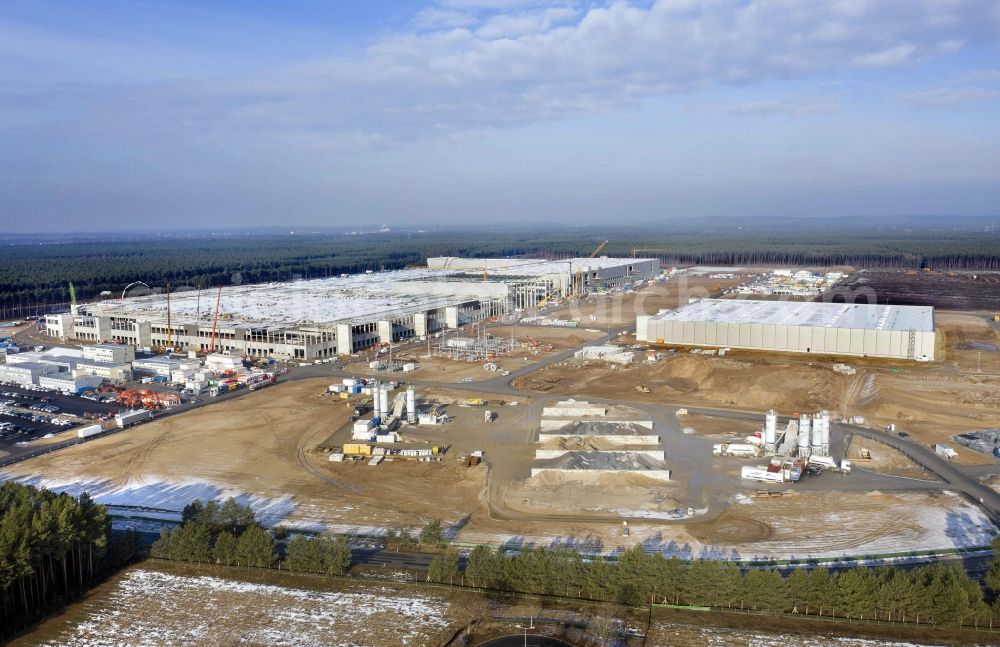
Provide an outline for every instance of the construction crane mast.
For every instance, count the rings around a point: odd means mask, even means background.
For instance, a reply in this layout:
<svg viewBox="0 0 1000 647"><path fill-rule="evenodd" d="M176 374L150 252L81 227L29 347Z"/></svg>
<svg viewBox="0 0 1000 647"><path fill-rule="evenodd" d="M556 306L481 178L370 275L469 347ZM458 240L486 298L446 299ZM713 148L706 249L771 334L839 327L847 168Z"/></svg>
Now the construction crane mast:
<svg viewBox="0 0 1000 647"><path fill-rule="evenodd" d="M213 353L215 349L215 340L220 307L222 286L219 286L218 289L214 316L210 341L209 353Z"/></svg>
<svg viewBox="0 0 1000 647"><path fill-rule="evenodd" d="M579 295L583 292L582 271L582 266L579 266L576 271L573 289L571 293ZM594 258L607 246L610 241L605 239L589 256L588 258Z"/></svg>

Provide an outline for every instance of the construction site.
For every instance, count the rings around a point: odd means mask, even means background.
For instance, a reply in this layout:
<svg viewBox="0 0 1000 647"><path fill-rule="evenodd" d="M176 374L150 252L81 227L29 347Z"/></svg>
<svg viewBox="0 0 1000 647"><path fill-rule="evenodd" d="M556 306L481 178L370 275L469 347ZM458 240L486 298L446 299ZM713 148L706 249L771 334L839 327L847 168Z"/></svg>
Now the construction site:
<svg viewBox="0 0 1000 647"><path fill-rule="evenodd" d="M1000 488L989 431L1000 428L1000 375L988 345L998 342L997 328L986 313L933 312L932 350L915 347L928 361L915 361L908 349L888 357L856 355L835 345L821 353L787 352L760 344L714 346L689 339L649 341L636 327L644 318L685 308L692 298L710 299L745 283L761 270L648 270L627 259L596 259L587 274L575 262L430 258L428 267L395 276L363 275L342 280L373 295L397 293L403 283L425 284L427 294L467 287L465 304L474 292L509 289L527 276L555 276L535 305L521 310L505 291L489 315L478 306L443 305L438 328L381 336L388 329L374 320L365 342L341 356L333 338L329 358L287 363L288 375L266 390L234 392L196 407L171 406L171 413L117 434L97 437L7 466L2 476L93 496L122 516L152 513L174 519L190 500L237 496L271 525L378 536L390 528L419 528L434 518L444 521L448 538L464 545L571 545L584 551L613 553L637 542L669 555L750 558L834 557L931 549L954 550L986 545L996 533L993 508L976 487ZM243 314L295 326L280 303L246 301ZM156 404L126 384L115 395L154 409ZM264 359L230 339L228 355L254 362ZM941 471L941 462L975 470L970 482ZM236 313L235 293L222 297L218 313ZM895 315L877 310L870 320L875 332ZM190 304L171 296L171 323ZM318 301L314 318L335 321ZM825 533L799 533L802 526L831 528ZM162 297L142 300L135 313ZM278 291L246 293L253 300ZM314 289L294 282L293 292Z"/></svg>
<svg viewBox="0 0 1000 647"><path fill-rule="evenodd" d="M426 339L429 335L560 301L615 290L659 276L659 263L655 259L598 257L604 243L588 257L564 260L428 258L425 268L347 275L334 278L216 288L215 295L194 289L128 297L125 290L121 298L71 305L70 311L46 315L44 322L46 334L53 338L129 344L137 348L168 348L179 351L211 352L217 349L252 356L308 361L350 355L366 349L414 339Z"/></svg>

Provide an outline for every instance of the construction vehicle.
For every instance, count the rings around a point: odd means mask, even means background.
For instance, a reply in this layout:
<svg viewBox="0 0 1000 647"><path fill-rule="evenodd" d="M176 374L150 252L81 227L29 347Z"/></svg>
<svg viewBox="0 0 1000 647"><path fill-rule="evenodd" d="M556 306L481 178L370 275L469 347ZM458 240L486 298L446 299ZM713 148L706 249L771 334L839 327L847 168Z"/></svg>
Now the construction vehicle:
<svg viewBox="0 0 1000 647"><path fill-rule="evenodd" d="M858 453L858 457L856 460L860 462L869 462L872 460L872 456L870 450L866 448L860 448Z"/></svg>
<svg viewBox="0 0 1000 647"><path fill-rule="evenodd" d="M651 393L651 392L650 388L646 385L645 384L635 385L635 389L637 392L644 393Z"/></svg>
<svg viewBox="0 0 1000 647"><path fill-rule="evenodd" d="M463 400L462 406L470 407L473 406L481 406L485 405L485 400L478 398L474 398L470 399Z"/></svg>

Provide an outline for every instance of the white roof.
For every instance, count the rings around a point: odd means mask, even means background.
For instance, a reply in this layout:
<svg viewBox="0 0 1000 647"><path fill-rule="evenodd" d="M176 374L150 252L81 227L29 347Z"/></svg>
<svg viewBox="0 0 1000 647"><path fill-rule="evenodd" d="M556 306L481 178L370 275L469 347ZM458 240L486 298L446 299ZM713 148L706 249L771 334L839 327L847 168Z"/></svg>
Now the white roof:
<svg viewBox="0 0 1000 647"><path fill-rule="evenodd" d="M651 320L704 321L720 323L754 323L759 324L857 329L919 331L932 332L934 328L933 306L876 305L815 302L794 302L727 299L702 299L673 310L665 311L653 316Z"/></svg>
<svg viewBox="0 0 1000 647"><path fill-rule="evenodd" d="M583 268L615 267L653 259L597 258L548 261L533 259L464 259L445 257L428 259L429 268L411 269L298 281L222 287L219 327L238 325L281 327L329 324L334 322L369 321L454 305L491 291L483 288L470 289L469 274L490 266L489 273L499 277L534 276L567 273ZM202 290L175 291L169 296L172 326L195 323L211 327L215 309L216 289L207 288ZM113 299L85 305L91 315L115 315L162 322L168 317L166 295L149 295L122 299Z"/></svg>
<svg viewBox="0 0 1000 647"><path fill-rule="evenodd" d="M443 270L462 270L468 272L482 272L486 270L490 275L505 276L539 276L551 274L565 274L586 268L592 269L617 267L635 263L655 260L648 258L626 258L601 256L592 258L575 258L552 261L537 259L513 258L481 258L437 257L428 259L428 267Z"/></svg>
<svg viewBox="0 0 1000 647"><path fill-rule="evenodd" d="M397 315L402 312L436 308L454 304L459 298L430 294L408 294L397 286L399 282L438 277L441 273L430 270L416 269L289 282L222 287L219 326L226 327L235 324L280 326L320 324L366 317L372 319ZM216 298L216 289L203 289L199 297L198 291L173 292L170 296L170 308L173 325L188 323L212 324ZM124 299L108 300L86 306L92 314L116 314L162 321L166 319L167 307L165 295L150 295Z"/></svg>

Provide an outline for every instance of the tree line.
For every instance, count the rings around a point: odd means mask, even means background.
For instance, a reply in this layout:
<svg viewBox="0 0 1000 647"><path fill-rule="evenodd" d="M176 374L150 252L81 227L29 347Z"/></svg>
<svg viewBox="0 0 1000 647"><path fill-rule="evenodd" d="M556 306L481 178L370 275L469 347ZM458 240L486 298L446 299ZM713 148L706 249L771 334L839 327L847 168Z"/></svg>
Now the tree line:
<svg viewBox="0 0 1000 647"><path fill-rule="evenodd" d="M86 493L78 498L8 481L0 484L0 589L3 599L0 609L0 640L79 595L135 558L140 552L138 540L134 533L112 534L106 507L94 503Z"/></svg>
<svg viewBox="0 0 1000 647"><path fill-rule="evenodd" d="M119 297L124 286L138 279L158 288L185 286L210 290L216 286L326 277L369 270L396 269L423 263L427 257L448 255L478 257L536 256L558 259L590 255L602 239L612 240L602 253L614 256L636 255L659 258L664 264L852 266L878 268L1000 269L1000 236L980 232L835 230L821 232L799 228L752 230L675 230L666 226L630 229L591 227L568 231L510 230L485 232L463 231L382 234L364 237L325 233L292 236L271 234L227 237L85 241L63 244L17 244L0 247L0 318L25 318L68 306L68 282L74 282L80 301L97 299L103 290ZM206 309L210 308L211 296L206 294Z"/></svg>
<svg viewBox="0 0 1000 647"><path fill-rule="evenodd" d="M615 558L585 558L572 549L531 549L509 554L502 549L479 546L470 552L464 574L458 571L454 558L442 558L431 570L432 580L456 583L510 592L567 596L639 606L652 603L755 610L776 613L788 612L828 617L936 624L988 625L1000 620L1000 604L987 605L982 588L959 567L933 564L907 570L885 566L874 568L859 566L838 573L823 566L793 569L787 576L776 569L742 568L733 562L709 560L686 561L644 551L641 546L632 547ZM1000 585L1000 565L996 566L998 576L991 586Z"/></svg>
<svg viewBox="0 0 1000 647"><path fill-rule="evenodd" d="M425 577L428 581L508 593L552 595L637 606L653 603L812 615L822 617L948 625L992 626L1000 621L1000 559L994 560L985 578L986 590L956 565L930 564L910 569L858 566L838 572L823 566L791 569L787 574L773 568L747 568L733 562L716 560L681 560L635 546L614 557L584 556L572 548L510 550L500 547L477 546L463 560L460 552L450 548L432 558ZM286 543L283 559L279 558L272 535L255 523L252 511L231 499L222 505L195 503L185 509L183 525L163 533L151 552L155 556L184 561L287 569L293 571L340 575L350 570L351 551L346 537L293 535ZM389 529L385 543L387 550L405 551L448 546L440 520L432 520L416 535L403 528ZM995 554L1000 556L1000 537L992 543Z"/></svg>
<svg viewBox="0 0 1000 647"><path fill-rule="evenodd" d="M172 529L162 529L160 538L151 545L150 555L157 558L200 563L263 568L279 567L293 571L337 575L344 574L350 565L351 553L346 537L340 536L318 536L294 535L286 542L283 560L279 556L273 534L259 524L251 508L231 498L220 504L214 501L204 503L196 501L186 506L182 513L182 523Z"/></svg>

